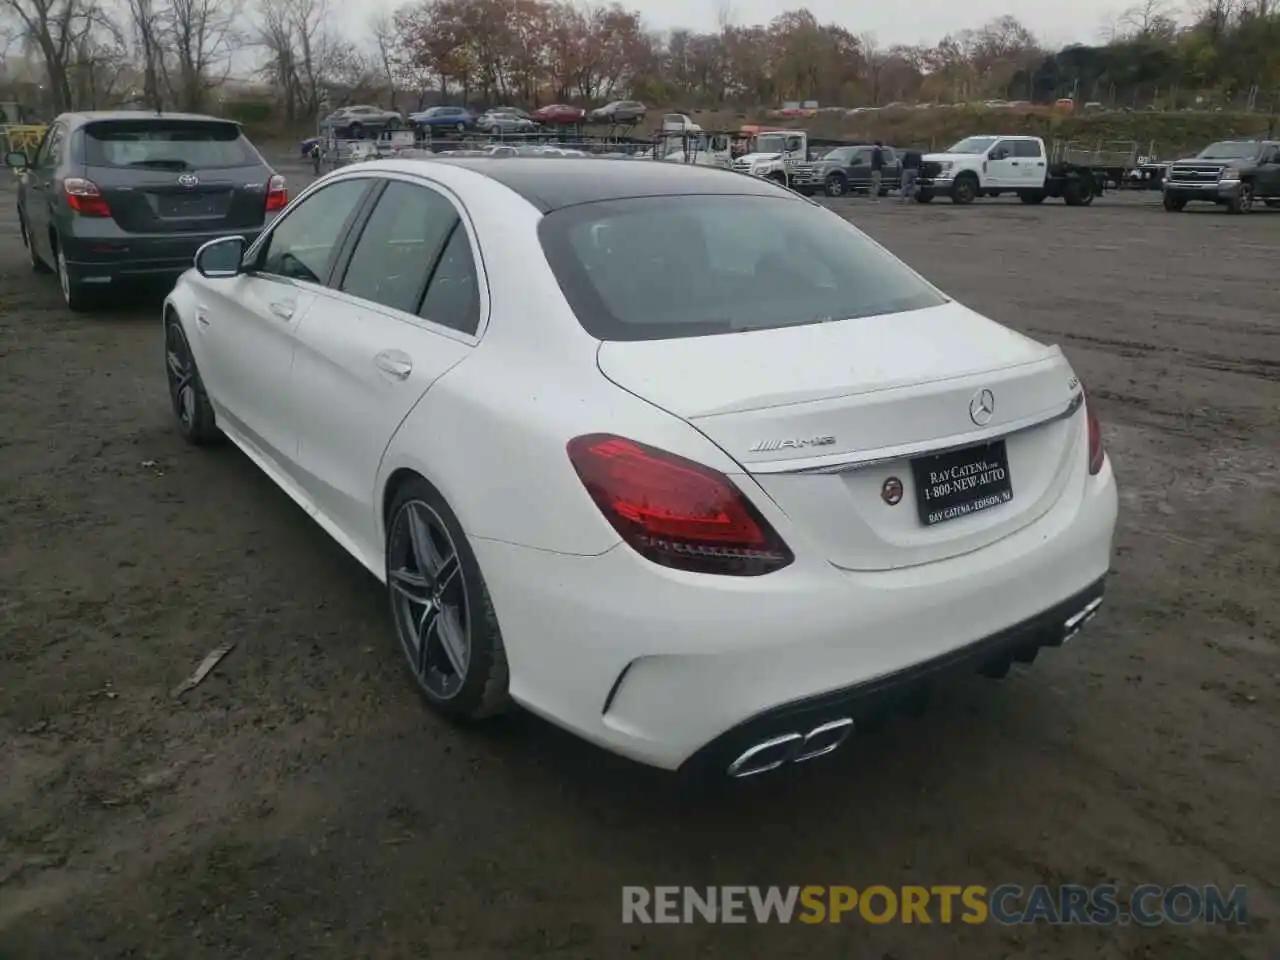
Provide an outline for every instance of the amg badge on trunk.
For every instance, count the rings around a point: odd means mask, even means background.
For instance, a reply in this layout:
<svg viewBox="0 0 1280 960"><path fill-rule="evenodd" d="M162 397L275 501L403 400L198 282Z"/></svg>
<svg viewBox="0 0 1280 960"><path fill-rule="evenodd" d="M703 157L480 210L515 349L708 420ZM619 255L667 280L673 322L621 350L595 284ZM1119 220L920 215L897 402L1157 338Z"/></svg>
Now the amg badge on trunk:
<svg viewBox="0 0 1280 960"><path fill-rule="evenodd" d="M835 444L836 440L835 436L823 436L811 438L770 440L758 441L749 448L749 452L767 452L779 450L798 449L831 445Z"/></svg>

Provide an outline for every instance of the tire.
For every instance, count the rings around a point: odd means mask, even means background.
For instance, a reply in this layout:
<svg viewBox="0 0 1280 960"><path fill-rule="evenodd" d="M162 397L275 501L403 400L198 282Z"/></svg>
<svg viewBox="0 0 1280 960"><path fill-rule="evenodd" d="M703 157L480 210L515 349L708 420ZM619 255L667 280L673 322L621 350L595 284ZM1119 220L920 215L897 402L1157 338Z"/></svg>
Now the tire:
<svg viewBox="0 0 1280 960"><path fill-rule="evenodd" d="M27 250L32 271L39 274L47 274L51 272L49 266L40 258L28 231L24 217L20 210L18 216L21 235L24 244Z"/></svg>
<svg viewBox="0 0 1280 960"><path fill-rule="evenodd" d="M415 474L397 488L387 513L385 559L387 590L394 631L420 692L435 709L449 717L476 722L504 712L509 707L507 658L495 612L477 561L456 517L435 488ZM465 643L465 651L455 641L460 637ZM425 646L418 642L419 635L427 637ZM440 584L436 576L446 570Z"/></svg>
<svg viewBox="0 0 1280 960"><path fill-rule="evenodd" d="M458 134L464 133L466 128L465 123L459 122L455 125L455 129Z"/></svg>
<svg viewBox="0 0 1280 960"><path fill-rule="evenodd" d="M1227 203L1227 211L1233 214L1245 214L1252 210L1254 202L1254 185L1247 181L1242 182L1237 192Z"/></svg>
<svg viewBox="0 0 1280 960"><path fill-rule="evenodd" d="M1063 195L1064 203L1068 206L1080 206L1085 205L1086 201L1085 199L1088 194L1088 189L1083 182L1077 178L1068 179L1063 189Z"/></svg>
<svg viewBox="0 0 1280 960"><path fill-rule="evenodd" d="M1178 213L1183 211L1186 205L1187 201L1184 197L1166 192L1163 197L1163 206L1166 211Z"/></svg>
<svg viewBox="0 0 1280 960"><path fill-rule="evenodd" d="M954 204L961 205L971 204L978 194L978 186L977 179L970 175L961 175L956 181L952 188L951 199Z"/></svg>
<svg viewBox="0 0 1280 960"><path fill-rule="evenodd" d="M921 190L917 192L915 199L917 203L924 204L930 203L934 198L934 193L927 191Z"/></svg>
<svg viewBox="0 0 1280 960"><path fill-rule="evenodd" d="M848 182L846 176L837 172L827 176L825 180L823 189L826 196L831 197L838 197L843 196L848 193Z"/></svg>
<svg viewBox="0 0 1280 960"><path fill-rule="evenodd" d="M393 118L388 119L386 126L386 131L395 131L399 130L401 126L401 122L399 118Z"/></svg>
<svg viewBox="0 0 1280 960"><path fill-rule="evenodd" d="M56 261L56 271L65 304L73 312L85 312L93 307L93 299L89 290L72 275L60 242L55 240L53 244Z"/></svg>
<svg viewBox="0 0 1280 960"><path fill-rule="evenodd" d="M218 442L223 437L216 425L215 414L206 392L181 322L170 312L165 319L166 377L172 406L183 438L192 445L205 446Z"/></svg>
<svg viewBox="0 0 1280 960"><path fill-rule="evenodd" d="M1036 205L1041 203L1046 199L1046 195L1041 191L1025 190L1018 193L1019 200L1024 204L1031 205Z"/></svg>

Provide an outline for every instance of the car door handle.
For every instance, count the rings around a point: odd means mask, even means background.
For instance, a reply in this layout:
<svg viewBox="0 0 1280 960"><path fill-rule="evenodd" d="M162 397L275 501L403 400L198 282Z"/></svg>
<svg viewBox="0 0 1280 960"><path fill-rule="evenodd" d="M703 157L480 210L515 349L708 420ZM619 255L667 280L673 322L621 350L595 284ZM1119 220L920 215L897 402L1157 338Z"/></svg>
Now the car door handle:
<svg viewBox="0 0 1280 960"><path fill-rule="evenodd" d="M407 354L397 350L385 350L375 356L374 363L379 369L401 380L407 379L411 373L413 368L412 360Z"/></svg>
<svg viewBox="0 0 1280 960"><path fill-rule="evenodd" d="M1016 161L1011 161L1011 165L1014 166L1018 166L1020 162Z"/></svg>
<svg viewBox="0 0 1280 960"><path fill-rule="evenodd" d="M291 320L296 310L297 305L295 301L271 301L268 306L271 313L278 318L284 320Z"/></svg>

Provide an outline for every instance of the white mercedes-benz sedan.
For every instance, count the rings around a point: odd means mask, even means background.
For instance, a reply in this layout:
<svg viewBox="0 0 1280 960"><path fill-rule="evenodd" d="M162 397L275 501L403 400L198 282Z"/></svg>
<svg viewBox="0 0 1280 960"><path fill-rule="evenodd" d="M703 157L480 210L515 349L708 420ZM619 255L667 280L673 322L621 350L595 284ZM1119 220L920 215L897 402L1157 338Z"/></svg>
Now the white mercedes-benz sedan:
<svg viewBox="0 0 1280 960"><path fill-rule="evenodd" d="M301 193L251 246L235 236L206 244L164 304L170 397L184 436L199 445L226 435L386 587L395 635L421 693L440 711L479 720L516 703L605 748L658 767L746 776L825 754L960 666L997 676L1072 637L1101 605L1118 499L1098 423L1065 355L959 305L836 214L769 181L707 168L580 159L470 157L368 162L334 172Z"/></svg>

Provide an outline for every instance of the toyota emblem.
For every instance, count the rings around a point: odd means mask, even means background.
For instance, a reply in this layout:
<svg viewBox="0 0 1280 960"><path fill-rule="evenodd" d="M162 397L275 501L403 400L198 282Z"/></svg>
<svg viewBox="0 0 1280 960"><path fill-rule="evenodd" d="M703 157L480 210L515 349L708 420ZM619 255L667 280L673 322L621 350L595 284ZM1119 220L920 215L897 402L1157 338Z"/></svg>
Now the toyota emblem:
<svg viewBox="0 0 1280 960"><path fill-rule="evenodd" d="M990 422L995 412L995 400L992 391L988 389L984 389L974 395L969 405L969 414L973 422L979 426L984 426Z"/></svg>
<svg viewBox="0 0 1280 960"><path fill-rule="evenodd" d="M193 187L199 184L199 178L194 174L188 173L184 173L177 178L177 182L184 187Z"/></svg>

